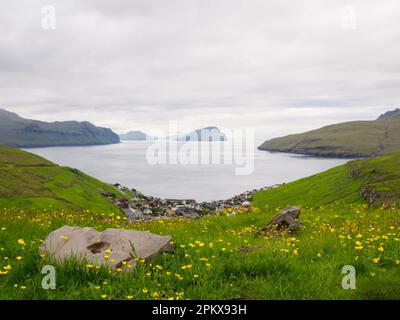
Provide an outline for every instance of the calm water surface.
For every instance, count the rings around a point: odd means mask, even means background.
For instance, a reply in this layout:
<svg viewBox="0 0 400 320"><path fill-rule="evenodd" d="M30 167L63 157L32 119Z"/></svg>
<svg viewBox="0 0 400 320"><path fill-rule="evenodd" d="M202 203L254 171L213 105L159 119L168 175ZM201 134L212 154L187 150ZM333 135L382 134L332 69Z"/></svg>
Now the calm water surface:
<svg viewBox="0 0 400 320"><path fill-rule="evenodd" d="M208 200L225 199L244 191L271 185L278 183L288 182L320 172L344 163L349 160L341 159L335 159L317 158L279 153L272 153L255 149L251 154L254 158L254 170L252 174L239 176L235 174L236 165L219 164L215 165L183 165L179 164L171 165L150 165L146 159L146 150L152 142L136 141L117 144L97 146L34 148L26 150L44 157L58 164L76 168L107 183L119 183L125 186L135 188L147 195L157 196L163 198L191 198L199 201Z"/></svg>

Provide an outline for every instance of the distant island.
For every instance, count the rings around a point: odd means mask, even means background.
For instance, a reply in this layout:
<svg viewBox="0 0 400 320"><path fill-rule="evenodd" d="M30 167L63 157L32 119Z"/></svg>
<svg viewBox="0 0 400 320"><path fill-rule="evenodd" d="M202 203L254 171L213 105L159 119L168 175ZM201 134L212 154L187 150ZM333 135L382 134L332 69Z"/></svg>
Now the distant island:
<svg viewBox="0 0 400 320"><path fill-rule="evenodd" d="M200 129L198 129L189 133L175 137L177 141L224 141L226 140L226 136L220 131L218 127L212 126L208 127L207 127ZM174 137L170 138L174 140Z"/></svg>
<svg viewBox="0 0 400 320"><path fill-rule="evenodd" d="M142 131L137 130L129 131L127 133L119 135L120 139L124 141L139 141L152 140L163 139L181 141L226 141L227 139L225 134L220 131L218 127L212 126L208 126L210 127L201 128L185 134L176 136L158 137L152 136L147 134Z"/></svg>
<svg viewBox="0 0 400 320"><path fill-rule="evenodd" d="M128 131L127 133L119 135L120 140L133 141L138 141L153 140L157 139L156 137L148 135L141 131L138 130L134 131Z"/></svg>
<svg viewBox="0 0 400 320"><path fill-rule="evenodd" d="M4 109L0 109L0 144L18 147L36 147L59 146L101 145L106 144L120 143L119 136L110 129L106 128L98 127L89 122L66 121L48 122L26 119L21 117L15 113L8 111Z"/></svg>
<svg viewBox="0 0 400 320"><path fill-rule="evenodd" d="M388 154L400 151L400 108L386 112L373 121L355 121L336 124L323 127L319 129L306 132L268 140L257 148L261 150L285 152L318 156L339 157L369 157Z"/></svg>

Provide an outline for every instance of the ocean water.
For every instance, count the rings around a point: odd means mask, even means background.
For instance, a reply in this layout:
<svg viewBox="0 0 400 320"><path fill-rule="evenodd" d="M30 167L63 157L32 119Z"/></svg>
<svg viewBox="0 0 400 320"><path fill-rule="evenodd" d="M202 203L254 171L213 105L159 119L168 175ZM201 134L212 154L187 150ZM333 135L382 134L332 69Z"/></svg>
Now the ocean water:
<svg viewBox="0 0 400 320"><path fill-rule="evenodd" d="M95 146L63 147L31 148L26 150L44 157L58 164L78 169L105 182L112 183L119 183L128 187L135 188L145 194L162 198L191 199L202 201L225 199L245 191L291 181L314 174L345 163L349 159L317 158L308 156L279 153L274 153L252 149L242 154L242 161L239 165L235 158L231 158L233 163L229 164L223 161L213 164L206 161L202 164L193 163L185 164L181 161L162 163L152 164L145 155L154 142L142 141L130 141L118 144ZM212 144L211 142L179 142L178 151L185 144L190 147L185 150L195 160L205 152L203 148ZM250 168L249 174L237 175L237 169L243 167L246 162ZM221 149L220 159L224 158L226 151ZM163 153L155 153L159 155Z"/></svg>

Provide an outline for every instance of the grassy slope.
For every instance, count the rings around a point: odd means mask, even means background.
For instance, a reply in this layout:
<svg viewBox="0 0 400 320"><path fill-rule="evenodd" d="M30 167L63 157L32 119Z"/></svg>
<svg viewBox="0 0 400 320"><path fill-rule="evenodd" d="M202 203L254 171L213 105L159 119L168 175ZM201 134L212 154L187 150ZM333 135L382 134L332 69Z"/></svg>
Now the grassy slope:
<svg viewBox="0 0 400 320"><path fill-rule="evenodd" d="M399 202L400 196L400 153L365 160L357 160L349 162L344 165L336 167L325 172L301 179L278 188L257 193L254 199L254 204L261 208L273 208L289 205L295 205L311 207L316 207L329 204L336 202L341 202L345 204L363 203L365 199L362 197L361 192L366 189L370 190L369 194L375 194L374 201L376 205L394 205Z"/></svg>
<svg viewBox="0 0 400 320"><path fill-rule="evenodd" d="M261 192L255 195L254 204L259 207L270 208L282 207L288 205L294 205L316 207L325 204L331 203L338 200L357 202L362 202L362 198L357 192L362 186L362 181L354 181L349 178L349 168L345 165L331 169L326 172L307 178L301 179L278 188Z"/></svg>
<svg viewBox="0 0 400 320"><path fill-rule="evenodd" d="M328 126L307 132L273 139L265 142L259 147L261 150L280 151L325 156L342 156L346 157L355 156L365 156L389 154L400 151L400 115L384 120L347 122Z"/></svg>
<svg viewBox="0 0 400 320"><path fill-rule="evenodd" d="M110 204L105 198L100 195L100 190L105 190L116 193L121 197L124 197L115 188L107 184L101 182L74 169L58 166L40 157L21 150L5 146L0 146L0 207L17 208L48 208L50 205L56 208L69 208L78 210L90 208L94 211L112 211L117 212L116 207Z"/></svg>
<svg viewBox="0 0 400 320"><path fill-rule="evenodd" d="M102 213L94 215L85 211L78 215L66 210L48 211L35 211L34 216L30 210L4 209L0 215L0 269L3 273L0 277L0 298L9 299L235 299L400 299L400 210L396 208L369 207L359 195L359 189L366 185L372 185L379 190L384 200L397 198L393 195L399 190L400 154L368 160L356 161L320 174L291 183L273 190L262 192L256 195L255 204L260 207L234 216L216 216L193 220L175 219L131 224L112 213ZM38 247L42 239L51 231L66 224L71 225L92 226L102 230L109 227L148 230L155 233L173 235L177 253L159 256L150 263L140 263L134 272L108 272L107 268L95 269L73 260L61 265L38 255ZM273 238L262 236L258 232L275 214L279 207L283 207L289 204L302 205L301 219L305 227L298 235ZM41 285L42 275L40 271L45 264L55 264L57 269L57 290L42 290ZM356 290L342 290L341 283L343 276L341 270L344 265L354 265L357 273ZM19 244L17 239L23 239L25 244Z"/></svg>

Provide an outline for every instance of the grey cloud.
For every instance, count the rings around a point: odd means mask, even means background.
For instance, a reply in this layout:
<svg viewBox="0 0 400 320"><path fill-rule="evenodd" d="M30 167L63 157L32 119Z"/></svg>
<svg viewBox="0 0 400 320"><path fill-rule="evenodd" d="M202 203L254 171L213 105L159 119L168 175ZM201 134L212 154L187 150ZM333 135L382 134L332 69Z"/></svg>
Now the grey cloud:
<svg viewBox="0 0 400 320"><path fill-rule="evenodd" d="M223 127L253 127L266 137L303 130L338 121L373 118L385 110L399 105L400 61L397 56L400 51L400 26L398 22L400 4L394 0L381 1L363 0L353 1L357 16L357 27L354 31L341 28L342 10L348 1L315 1L176 0L124 1L92 0L52 1L26 0L4 2L0 17L0 105L27 117L49 120L77 119L90 121L122 132L131 129L152 130L156 128L166 128L169 120L179 120L184 130L196 129L199 125L217 125ZM57 14L57 30L41 30L41 7L50 4L55 6Z"/></svg>

